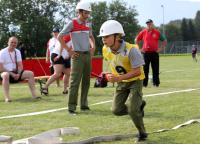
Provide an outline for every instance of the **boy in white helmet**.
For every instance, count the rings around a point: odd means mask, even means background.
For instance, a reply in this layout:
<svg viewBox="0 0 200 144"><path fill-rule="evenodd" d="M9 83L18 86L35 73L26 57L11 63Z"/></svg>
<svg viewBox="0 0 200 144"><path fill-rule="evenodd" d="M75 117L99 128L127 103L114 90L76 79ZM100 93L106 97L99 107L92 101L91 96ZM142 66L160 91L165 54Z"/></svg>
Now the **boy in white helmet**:
<svg viewBox="0 0 200 144"><path fill-rule="evenodd" d="M71 56L71 67L70 82L69 91L68 110L69 114L73 114L74 115L76 114L76 110L78 95L78 91L80 83L81 82L82 82L81 86L81 90L80 107L82 111L89 110L87 96L88 98L88 93L90 85L91 60L91 56L92 56L95 50L95 40L92 33L91 24L86 20L88 19L90 15L91 9L90 3L89 3L82 1L77 4L77 5L76 9L78 13L78 17L70 21L64 26L63 30L59 33L58 38L59 42L61 43L61 47L67 49L67 50ZM72 49L66 46L63 40L63 36L69 34L70 34L72 42Z"/></svg>
<svg viewBox="0 0 200 144"><path fill-rule="evenodd" d="M143 120L144 112L143 110L146 103L142 99L142 91L144 75L143 68L144 61L140 51L139 52L138 46L125 42L122 38L125 34L122 25L118 21L112 20L108 20L101 25L100 32L99 36L103 38L102 39L104 45L103 50L103 54L104 58L110 61L110 67L112 72L113 73L107 76L109 82L117 82L117 85L113 102L112 107L112 111L115 115L120 116L124 115L129 114L131 118L139 132L137 136L137 141L142 141L147 138L147 134L144 125ZM125 104L127 100L127 105Z"/></svg>

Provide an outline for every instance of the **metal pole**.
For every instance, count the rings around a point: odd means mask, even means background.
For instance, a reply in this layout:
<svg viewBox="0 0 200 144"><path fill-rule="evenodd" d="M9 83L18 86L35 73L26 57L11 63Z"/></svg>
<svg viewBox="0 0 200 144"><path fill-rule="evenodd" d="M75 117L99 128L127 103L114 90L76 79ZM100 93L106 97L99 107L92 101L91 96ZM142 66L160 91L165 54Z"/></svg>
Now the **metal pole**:
<svg viewBox="0 0 200 144"><path fill-rule="evenodd" d="M164 5L161 5L163 12L162 11L163 17L163 27L162 25L163 30L163 34L165 34L165 28L164 24L165 26L164 18L165 20L164 9Z"/></svg>
<svg viewBox="0 0 200 144"><path fill-rule="evenodd" d="M164 12L164 5L161 5L163 12L162 11L163 17L163 26L162 24L163 35L165 35L165 24L164 19L165 19L164 15L165 17ZM164 50L164 55L165 53L165 48Z"/></svg>

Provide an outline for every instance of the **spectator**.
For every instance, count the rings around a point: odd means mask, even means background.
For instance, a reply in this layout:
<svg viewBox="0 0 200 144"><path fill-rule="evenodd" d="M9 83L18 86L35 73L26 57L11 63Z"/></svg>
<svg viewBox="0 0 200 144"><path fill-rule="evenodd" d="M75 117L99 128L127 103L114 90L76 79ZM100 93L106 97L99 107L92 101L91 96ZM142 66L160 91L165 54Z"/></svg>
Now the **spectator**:
<svg viewBox="0 0 200 144"><path fill-rule="evenodd" d="M61 47L58 41L56 40L55 48L52 51L51 57L51 61L53 66L54 72L47 81L45 85L41 89L41 93L47 95L48 95L48 88L50 84L61 77L62 73L64 73L63 82L64 80L64 87L63 94L67 94L68 92L67 88L69 83L70 69L71 65L70 64L70 57L66 49L61 49ZM69 47L71 47L72 43L71 44L71 39L69 35L65 35L67 36L63 37L65 44Z"/></svg>
<svg viewBox="0 0 200 144"><path fill-rule="evenodd" d="M27 79L32 96L33 99L40 99L41 97L36 96L36 92L35 85L34 75L32 71L24 70L23 71L23 67L21 55L20 51L16 49L18 43L18 39L15 37L13 36L9 38L8 43L8 47L5 48L0 51L0 70L1 74L0 74L2 81L3 91L5 99L5 102L10 102L12 101L11 98L9 91L9 83L18 83L19 81Z"/></svg>
<svg viewBox="0 0 200 144"><path fill-rule="evenodd" d="M112 20L108 20L101 25L100 32L99 36L103 38L102 39L104 45L103 50L103 57L110 61L110 66L112 73L107 76L109 82L117 82L117 86L116 88L112 106L112 111L115 115L120 116L124 115L129 114L136 127L139 132L136 141L142 141L147 138L147 134L143 123L144 109L146 102L142 100L142 84L144 77L143 67L144 61L140 52L137 46L124 41L122 38L125 34L122 25L118 21ZM128 106L125 104L128 99Z"/></svg>
<svg viewBox="0 0 200 144"><path fill-rule="evenodd" d="M49 40L47 44L46 57L46 61L48 64L49 60L51 65L50 66L50 73L53 74L54 72L53 61L52 63L51 56L53 51L55 47L57 42L58 42L57 38L59 31L59 29L57 28L53 28L52 33L53 37L50 39ZM56 81L57 87L61 86L60 85L60 82L59 77Z"/></svg>
<svg viewBox="0 0 200 144"><path fill-rule="evenodd" d="M145 78L143 82L143 86L146 87L147 87L148 83L149 67L151 62L152 71L153 75L153 85L157 87L160 85L159 72L159 52L163 50L165 47L167 43L165 36L162 34L155 28L154 27L153 21L150 19L146 21L147 27L138 34L135 40L135 44L139 44L140 41L143 41L143 46L141 51L142 51L145 63L144 68ZM159 40L162 41L162 45L161 48L158 47L159 43L158 44Z"/></svg>
<svg viewBox="0 0 200 144"><path fill-rule="evenodd" d="M91 7L89 3L81 1L77 4L76 9L78 12L78 16L79 17L75 18L64 26L63 30L59 33L58 38L61 44L61 47L67 49L67 50L71 56L71 64L72 64L71 68L70 81L69 91L68 110L69 114L76 115L76 110L78 95L78 91L80 83L82 80L81 95L80 106L81 110L85 111L86 110L91 110L88 106L88 98L87 100L90 83L91 61L91 56L92 56L95 50L95 41L92 32L90 23L86 20L90 17ZM72 49L66 46L63 40L63 36L68 34L70 33L72 41Z"/></svg>

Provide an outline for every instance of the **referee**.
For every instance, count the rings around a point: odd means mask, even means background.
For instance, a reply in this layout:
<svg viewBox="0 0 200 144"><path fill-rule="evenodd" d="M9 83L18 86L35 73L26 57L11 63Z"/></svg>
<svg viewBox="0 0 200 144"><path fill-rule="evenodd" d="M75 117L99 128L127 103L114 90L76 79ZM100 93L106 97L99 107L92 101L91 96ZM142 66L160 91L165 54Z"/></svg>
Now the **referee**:
<svg viewBox="0 0 200 144"><path fill-rule="evenodd" d="M143 41L143 46L141 50L141 51L143 54L145 63L144 68L145 78L143 82L143 86L146 87L148 86L148 82L149 68L150 64L151 64L153 76L153 85L157 87L159 87L160 82L159 75L159 52L163 50L165 47L167 43L166 37L159 31L155 28L154 27L153 21L150 19L149 18L146 22L147 27L144 29L136 36L135 41L136 44L139 44L140 41ZM159 47L159 41L161 41L161 47Z"/></svg>

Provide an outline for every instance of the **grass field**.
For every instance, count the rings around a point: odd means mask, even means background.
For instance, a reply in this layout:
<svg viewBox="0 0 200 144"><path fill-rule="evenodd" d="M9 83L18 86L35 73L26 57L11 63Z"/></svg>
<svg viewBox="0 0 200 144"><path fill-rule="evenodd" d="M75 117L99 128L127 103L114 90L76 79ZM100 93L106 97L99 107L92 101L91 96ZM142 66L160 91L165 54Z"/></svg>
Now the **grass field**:
<svg viewBox="0 0 200 144"><path fill-rule="evenodd" d="M144 120L146 128L149 133L166 128L171 128L192 119L200 119L200 62L193 62L191 56L162 56L160 59L160 69L161 73L160 75L161 83L160 87L155 88L150 83L148 87L143 89L144 96L146 95L160 93L178 91L192 88L197 90L186 92L180 92L143 98L147 101L147 105L145 108L145 115ZM115 88L111 84L106 88L93 88L94 80L92 78L89 96L89 100L91 111L89 112L81 112L77 107L78 115L74 116L68 115L66 110L40 115L7 119L0 119L0 135L8 135L13 136L14 140L32 136L51 129L55 129L65 127L79 127L81 131L81 134L76 136L67 136L63 137L65 141L75 141L89 138L90 137L103 135L124 134L135 133L137 132L129 117L128 116L118 117L113 115L110 111L111 104L110 102L97 105L91 105L99 102L112 100L113 93ZM62 94L62 88L58 88L54 85L50 86L49 90L50 94L49 96L43 96L43 99L39 101L31 99L30 93L26 84L15 84L11 86L11 94L13 101L12 103L4 103L2 92L2 87L0 87L0 117L35 112L53 109L62 108L67 106L67 97ZM200 138L200 124L194 124L172 131L154 134L150 134L147 141L142 143L149 144L199 144ZM111 142L113 144L129 144L134 143L134 138L126 140ZM40 95L39 90L39 85L37 85L38 95Z"/></svg>

